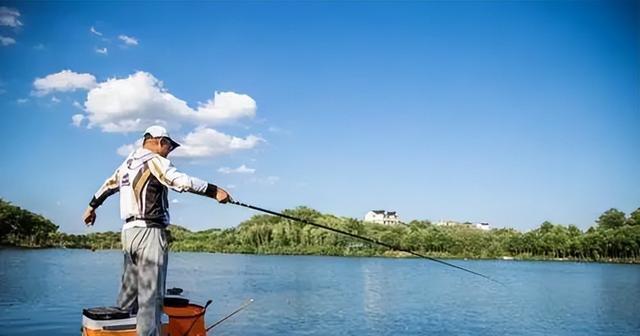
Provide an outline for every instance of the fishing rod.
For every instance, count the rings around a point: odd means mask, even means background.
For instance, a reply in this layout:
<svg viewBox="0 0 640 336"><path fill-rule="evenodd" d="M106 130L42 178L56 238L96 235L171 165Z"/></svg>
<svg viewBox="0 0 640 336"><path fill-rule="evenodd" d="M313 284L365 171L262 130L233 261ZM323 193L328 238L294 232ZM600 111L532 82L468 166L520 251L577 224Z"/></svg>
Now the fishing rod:
<svg viewBox="0 0 640 336"><path fill-rule="evenodd" d="M254 301L255 300L251 298L243 303L239 308L235 310L231 313L226 316L213 324L206 329L205 332L207 332L218 325L226 320L239 312L244 309Z"/></svg>
<svg viewBox="0 0 640 336"><path fill-rule="evenodd" d="M408 253L414 256L426 259L451 267L455 268L486 279L504 286L502 283L490 277L485 275L454 264L453 264L434 258L406 249L399 246L390 244L373 239L324 225L315 223L305 219L295 217L266 209L232 200L230 200L229 203L277 216L291 220L296 221L317 227L354 238L385 247L389 249Z"/></svg>

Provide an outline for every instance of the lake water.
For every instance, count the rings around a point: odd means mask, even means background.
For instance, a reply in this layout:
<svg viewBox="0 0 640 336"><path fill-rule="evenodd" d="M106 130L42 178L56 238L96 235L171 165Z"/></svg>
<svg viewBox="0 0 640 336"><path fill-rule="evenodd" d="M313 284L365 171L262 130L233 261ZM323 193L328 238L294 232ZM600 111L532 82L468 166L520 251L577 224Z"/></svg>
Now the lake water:
<svg viewBox="0 0 640 336"><path fill-rule="evenodd" d="M501 286L476 276L425 260L412 259L355 258L300 256L266 256L195 253L170 253L167 287L182 287L192 300L202 302L210 298L214 301L207 314L207 322L212 323L250 298L256 301L244 311L214 329L216 335L604 335L640 335L640 266L557 262L473 261L453 260L455 264L492 276L507 285ZM109 305L114 303L119 286L122 258L121 251L98 251L53 249L45 250L0 249L0 335L79 335L82 307Z"/></svg>

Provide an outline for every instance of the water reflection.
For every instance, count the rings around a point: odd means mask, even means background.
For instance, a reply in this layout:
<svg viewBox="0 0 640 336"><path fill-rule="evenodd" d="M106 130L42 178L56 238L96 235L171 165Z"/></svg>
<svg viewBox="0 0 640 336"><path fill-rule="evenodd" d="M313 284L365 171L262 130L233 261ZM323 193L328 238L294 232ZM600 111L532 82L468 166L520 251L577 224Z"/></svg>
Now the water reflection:
<svg viewBox="0 0 640 336"><path fill-rule="evenodd" d="M385 285L386 281L383 274L383 268L377 259L366 262L362 262L361 269L363 284L362 288L363 292L363 306L368 330L376 330L380 329L379 322L385 317L383 292L386 290L393 290Z"/></svg>

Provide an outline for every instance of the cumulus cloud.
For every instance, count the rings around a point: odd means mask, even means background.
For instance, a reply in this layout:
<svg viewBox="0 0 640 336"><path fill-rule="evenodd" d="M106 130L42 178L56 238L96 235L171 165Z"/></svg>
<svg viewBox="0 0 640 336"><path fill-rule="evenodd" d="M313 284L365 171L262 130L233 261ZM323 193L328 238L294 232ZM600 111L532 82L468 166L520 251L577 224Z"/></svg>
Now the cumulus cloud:
<svg viewBox="0 0 640 336"><path fill-rule="evenodd" d="M117 153L122 156L127 156L136 149L142 147L143 140L142 139L138 139L134 144L127 144L122 146L117 149Z"/></svg>
<svg viewBox="0 0 640 336"><path fill-rule="evenodd" d="M254 117L257 108L256 103L250 96L231 92L215 92L213 99L209 100L205 103L200 105L198 108L196 117L201 121L215 123L226 120L244 117Z"/></svg>
<svg viewBox="0 0 640 336"><path fill-rule="evenodd" d="M108 54L108 50L105 46L104 48L96 48L95 51L97 53L106 55Z"/></svg>
<svg viewBox="0 0 640 336"><path fill-rule="evenodd" d="M247 166L243 164L237 168L222 167L218 169L218 172L225 174L254 174L256 170L252 168L248 168Z"/></svg>
<svg viewBox="0 0 640 336"><path fill-rule="evenodd" d="M18 27L23 25L19 19L20 15L21 15L19 11L15 9L2 6L0 9L0 26Z"/></svg>
<svg viewBox="0 0 640 336"><path fill-rule="evenodd" d="M187 103L173 95L165 89L163 83L149 73L141 71L122 79L113 78L99 84L89 91L85 105L90 126L96 126L107 132L130 132L143 130L151 124L158 123L177 127L182 122L189 122L201 125L208 125L221 123L242 118L255 116L256 110L256 103L250 96L231 92L215 92L213 98L196 109L189 107Z"/></svg>
<svg viewBox="0 0 640 336"><path fill-rule="evenodd" d="M210 128L200 127L188 134L183 138L173 138L182 145L172 152L172 157L189 158L209 158L231 153L242 150L246 150L254 148L264 141L261 137L250 135L244 138L228 135ZM117 149L117 153L122 156L128 156L134 149L142 147L142 139L138 139L134 144L130 144L124 145ZM244 167L244 169L252 170L250 168Z"/></svg>
<svg viewBox="0 0 640 336"><path fill-rule="evenodd" d="M94 34L95 35L99 36L103 36L103 34L95 29L92 25L90 28L90 32Z"/></svg>
<svg viewBox="0 0 640 336"><path fill-rule="evenodd" d="M35 89L34 94L38 96L42 96L54 91L59 91L64 92L73 91L80 89L88 90L96 86L96 79L93 75L86 73L76 73L70 70L64 70L54 74L47 75L45 78L36 78L33 84Z"/></svg>
<svg viewBox="0 0 640 336"><path fill-rule="evenodd" d="M162 83L150 74L143 72L138 72L123 79L111 78L89 91L85 105L91 126L100 126L104 132L125 132L140 131L159 120L169 120L186 116L192 111L184 101L177 98L165 90Z"/></svg>
<svg viewBox="0 0 640 336"><path fill-rule="evenodd" d="M0 36L0 44L2 44L2 46L8 46L16 43L15 39L12 39L14 38L4 36Z"/></svg>
<svg viewBox="0 0 640 336"><path fill-rule="evenodd" d="M24 104L28 102L29 100L26 98L20 98L15 101L19 104Z"/></svg>
<svg viewBox="0 0 640 336"><path fill-rule="evenodd" d="M54 103L59 103L61 100L55 96L52 96L51 98L51 102Z"/></svg>
<svg viewBox="0 0 640 336"><path fill-rule="evenodd" d="M76 114L72 116L72 124L77 127L81 127L82 122L85 118L84 115L80 114Z"/></svg>
<svg viewBox="0 0 640 336"><path fill-rule="evenodd" d="M149 73L140 71L123 78L112 78L98 83L93 75L76 73L69 70L66 70L34 80L34 95L41 96L56 91L72 91L78 89L88 89L87 97L83 104L74 101L73 106L83 112L72 117L73 125L99 128L104 132L120 133L141 132L152 124L160 124L172 130L180 130L183 123L198 126L182 138L173 137L182 145L172 153L172 157L195 158L208 158L254 148L265 141L262 137L252 134L242 137L225 134L209 126L255 116L257 107L255 101L249 95L232 92L215 92L211 99L195 108L190 107L186 102L170 93L162 82ZM125 156L143 144L140 138L136 143L124 145L117 149L118 154ZM235 173L253 173L254 170L243 165L236 169Z"/></svg>
<svg viewBox="0 0 640 336"><path fill-rule="evenodd" d="M176 157L198 158L213 157L242 150L252 149L265 140L252 134L244 138L228 135L210 128L199 127L194 131L188 134L181 143L181 146L176 149L172 155Z"/></svg>
<svg viewBox="0 0 640 336"><path fill-rule="evenodd" d="M123 41L126 45L138 45L138 41L136 38L125 35L119 35L118 38Z"/></svg>

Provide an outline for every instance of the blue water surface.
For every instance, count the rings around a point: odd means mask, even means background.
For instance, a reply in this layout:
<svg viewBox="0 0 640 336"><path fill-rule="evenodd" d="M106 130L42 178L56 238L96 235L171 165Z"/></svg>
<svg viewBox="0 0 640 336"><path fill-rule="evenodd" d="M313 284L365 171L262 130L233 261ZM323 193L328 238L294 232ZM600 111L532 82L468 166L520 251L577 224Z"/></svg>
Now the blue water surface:
<svg viewBox="0 0 640 336"><path fill-rule="evenodd" d="M167 287L183 287L187 295L198 302L214 299L206 319L209 324L238 307L249 297L256 300L249 308L214 329L215 335L640 335L640 266L634 265L557 262L479 261L455 260L451 262L494 277L506 285L502 286L464 272L425 260L403 259L298 256L267 256L197 253L170 253ZM0 249L0 335L79 335L82 307L113 305L118 291L122 264L121 251L99 251L54 249L38 250Z"/></svg>

